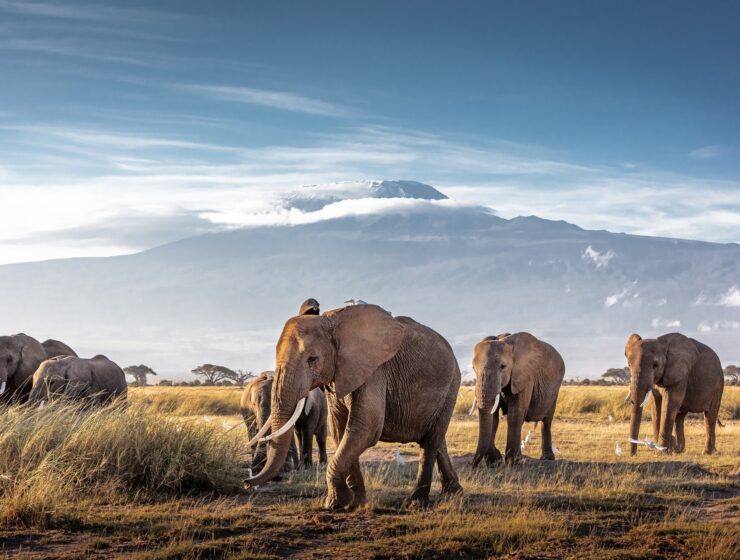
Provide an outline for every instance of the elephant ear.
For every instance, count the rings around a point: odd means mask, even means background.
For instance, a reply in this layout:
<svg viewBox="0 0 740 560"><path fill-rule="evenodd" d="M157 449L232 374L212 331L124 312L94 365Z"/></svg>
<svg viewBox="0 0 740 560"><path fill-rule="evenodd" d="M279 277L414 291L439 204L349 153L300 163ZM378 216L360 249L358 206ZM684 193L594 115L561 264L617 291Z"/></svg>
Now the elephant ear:
<svg viewBox="0 0 740 560"><path fill-rule="evenodd" d="M511 375L511 393L518 394L526 388L533 385L535 377L544 367L546 362L546 357L544 349L537 339L527 333L522 333L517 335L514 344L514 356L513 354L514 363Z"/></svg>
<svg viewBox="0 0 740 560"><path fill-rule="evenodd" d="M642 337L636 333L632 333L628 339L625 348L625 357L629 358L630 355L635 344L641 341Z"/></svg>
<svg viewBox="0 0 740 560"><path fill-rule="evenodd" d="M332 321L337 354L334 380L336 395L341 398L352 392L368 381L375 371L384 363L393 358L400 348L404 337L404 327L386 311L375 305L364 304L347 307L326 314Z"/></svg>
<svg viewBox="0 0 740 560"><path fill-rule="evenodd" d="M699 357L699 353L693 341L687 337L681 337L680 339L672 340L667 343L663 343L666 347L666 362L663 375L659 382L661 386L667 387L687 379L690 372Z"/></svg>

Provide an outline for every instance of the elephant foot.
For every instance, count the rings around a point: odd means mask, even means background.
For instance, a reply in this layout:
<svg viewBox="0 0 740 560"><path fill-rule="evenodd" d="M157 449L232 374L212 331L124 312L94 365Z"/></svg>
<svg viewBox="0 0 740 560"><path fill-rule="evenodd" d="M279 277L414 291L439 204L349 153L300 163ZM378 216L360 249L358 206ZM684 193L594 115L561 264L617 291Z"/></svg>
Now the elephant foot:
<svg viewBox="0 0 740 560"><path fill-rule="evenodd" d="M551 450L550 452L541 454L540 459L542 461L555 461L556 459L554 454Z"/></svg>
<svg viewBox="0 0 740 560"><path fill-rule="evenodd" d="M324 503L324 509L332 511L348 511L355 507L355 500L354 493L350 488L347 487L343 488L330 488Z"/></svg>
<svg viewBox="0 0 740 560"><path fill-rule="evenodd" d="M429 507L430 503L428 496L413 497L413 495L405 500L404 499L403 508L410 510L418 510L425 509Z"/></svg>
<svg viewBox="0 0 740 560"><path fill-rule="evenodd" d="M450 482L443 486L442 491L443 496L449 496L458 495L463 493L463 489L457 480Z"/></svg>
<svg viewBox="0 0 740 560"><path fill-rule="evenodd" d="M716 453L716 448L708 448L703 451L704 456L705 455L711 455L715 453Z"/></svg>
<svg viewBox="0 0 740 560"><path fill-rule="evenodd" d="M365 505L368 501L365 492L356 492L355 491L353 501L351 506L353 510L354 509Z"/></svg>
<svg viewBox="0 0 740 560"><path fill-rule="evenodd" d="M503 461L503 457L501 453L494 447L490 449L486 456L486 463L487 467L493 467L502 461Z"/></svg>

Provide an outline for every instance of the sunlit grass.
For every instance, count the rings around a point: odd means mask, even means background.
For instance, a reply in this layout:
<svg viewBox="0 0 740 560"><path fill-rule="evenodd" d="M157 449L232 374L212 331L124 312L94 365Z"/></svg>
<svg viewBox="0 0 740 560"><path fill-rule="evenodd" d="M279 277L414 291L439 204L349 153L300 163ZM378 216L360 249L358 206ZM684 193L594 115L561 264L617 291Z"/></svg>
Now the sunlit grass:
<svg viewBox="0 0 740 560"><path fill-rule="evenodd" d="M7 477L0 480L0 544L6 536L22 534L23 528L64 527L81 535L80 542L62 550L71 557L87 556L96 551L136 558L278 558L300 553L317 557L390 558L515 556L581 558L671 557L736 558L738 550L738 468L740 464L740 423L724 416L727 426L717 429L718 455L704 456L704 427L702 419L687 420L687 451L680 455L657 454L641 446L636 457L630 457L623 387L563 387L553 428L554 445L558 448L557 462L539 462L540 431L529 422L523 432L533 431L522 465L472 470L470 463L477 439L477 414L469 415L473 389L464 387L446 439L465 493L445 500L439 498L440 483L436 473L430 509L408 511L402 504L413 488L417 469L418 445L382 443L362 456L362 465L370 503L352 513L327 513L321 508L326 487L324 467L294 472L247 495L239 491L246 436L243 425L229 432L222 424L237 425L239 388L167 388L132 388L130 408L87 411L66 404L39 410L15 408L0 414L0 473ZM19 555L60 556L52 537L45 545L34 538ZM726 387L723 410L740 403L740 388ZM506 422L502 420L496 444L501 450L505 447ZM395 448L401 449L407 464L396 464ZM646 418L640 433L651 436L651 424ZM621 443L622 455L615 454L615 442Z"/></svg>

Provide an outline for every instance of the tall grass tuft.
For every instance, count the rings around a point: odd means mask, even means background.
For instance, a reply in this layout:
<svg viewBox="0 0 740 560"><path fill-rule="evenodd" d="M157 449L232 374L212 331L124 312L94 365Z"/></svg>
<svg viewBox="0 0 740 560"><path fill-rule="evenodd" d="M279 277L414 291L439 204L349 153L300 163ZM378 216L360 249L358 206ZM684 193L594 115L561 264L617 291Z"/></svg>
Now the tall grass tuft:
<svg viewBox="0 0 740 560"><path fill-rule="evenodd" d="M239 487L241 447L238 438L199 423L172 419L151 412L141 405L111 407L91 410L77 403L55 402L41 410L23 406L10 407L0 412L0 524L47 525L51 513L61 506L79 499L112 498L116 496L149 498L163 494L178 494L202 491L233 491Z"/></svg>

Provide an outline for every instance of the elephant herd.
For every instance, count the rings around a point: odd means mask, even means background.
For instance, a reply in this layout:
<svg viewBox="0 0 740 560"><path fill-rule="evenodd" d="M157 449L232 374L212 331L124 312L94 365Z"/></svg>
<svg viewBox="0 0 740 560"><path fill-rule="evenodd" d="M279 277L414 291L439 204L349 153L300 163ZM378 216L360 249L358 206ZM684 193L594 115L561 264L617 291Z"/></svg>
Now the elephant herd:
<svg viewBox="0 0 740 560"><path fill-rule="evenodd" d="M69 398L103 404L111 401L116 398L126 398L127 387L124 373L119 366L103 355L97 355L90 359L79 358L76 352L61 341L50 339L41 343L33 337L23 334L8 336L0 336L0 402L37 403L41 406L53 395L62 395Z"/></svg>
<svg viewBox="0 0 740 560"><path fill-rule="evenodd" d="M350 510L368 500L359 461L362 452L379 442L418 443L421 451L416 483L408 504L427 504L435 463L440 473L443 494L455 494L462 490L444 441L461 384L461 373L449 343L438 333L406 316L395 317L378 306L362 302L320 314L318 301L311 299L302 304L298 315L287 320L277 343L275 371L263 373L245 388L241 402L245 423L253 417L257 432L247 445L257 448L253 465L256 472L243 482L247 490L268 482L296 464L310 465L313 437L317 440L321 463L326 462L326 432L327 422L337 447L326 468L327 494L323 506L333 510ZM521 457L521 435L523 422L541 422L541 460L555 460L552 442L552 423L565 370L563 359L554 347L527 332L486 337L475 346L473 364L476 376L475 398L479 419L479 438L472 465L517 462ZM627 401L631 401L631 453L635 455L642 408L653 395L653 427L657 450L680 453L685 449L684 420L688 412L704 412L707 435L705 453L715 452L715 433L724 381L719 358L709 347L677 332L652 339L631 335L624 350L632 376ZM508 417L504 455L494 446L500 413ZM299 451L295 447L294 432L298 433Z"/></svg>
<svg viewBox="0 0 740 560"><path fill-rule="evenodd" d="M443 494L456 494L462 489L446 445L446 435L460 389L461 373L451 346L439 333L407 316L394 317L379 306L358 302L321 314L318 301L309 298L286 323L277 343L275 371L261 374L244 388L240 406L247 426L252 418L257 430L248 445L256 448L246 490L275 479L288 468L311 465L313 440L318 443L320 463L327 463L326 440L328 427L337 446L326 468L327 492L324 507L334 510L347 510L367 502L367 495L359 460L362 453L379 442L418 443L421 452L416 483L408 503L427 504L435 465L440 473ZM566 367L556 348L527 332L484 337L474 348L473 365L476 376L475 399L479 420L478 442L472 465L517 462L521 457L521 435L523 422L541 422L541 460L555 460L551 426ZM713 453L724 380L719 358L710 347L676 332L648 340L631 334L624 350L632 377L627 400L631 402L631 454L636 454L642 410L652 394L654 449L680 453L685 449L684 423L687 413L704 412L707 435L705 453ZM123 370L103 355L83 360L66 344L52 339L42 343L24 334L0 337L0 402L30 402L42 405L54 394L101 404L127 396L127 388ZM507 417L506 445L503 455L494 444L501 413Z"/></svg>

